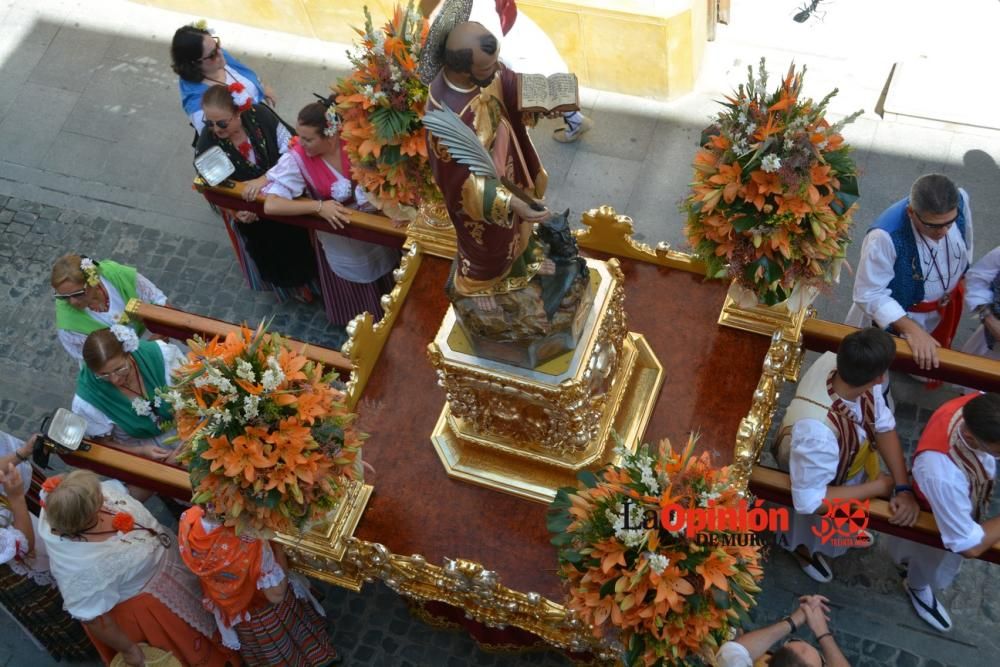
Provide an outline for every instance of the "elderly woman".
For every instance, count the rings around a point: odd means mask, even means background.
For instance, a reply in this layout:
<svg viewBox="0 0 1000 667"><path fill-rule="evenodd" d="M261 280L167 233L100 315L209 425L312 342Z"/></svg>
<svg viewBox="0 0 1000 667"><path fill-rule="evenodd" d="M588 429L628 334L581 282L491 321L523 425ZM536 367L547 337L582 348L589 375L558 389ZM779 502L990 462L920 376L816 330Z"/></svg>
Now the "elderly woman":
<svg viewBox="0 0 1000 667"><path fill-rule="evenodd" d="M267 174L265 213L272 215L316 215L324 219L335 229L343 228L349 221L349 208L372 208L363 189L351 181L347 152L339 135L339 117L334 114L331 100L308 104L299 113L296 128L298 140ZM383 314L380 302L381 296L391 290L394 284L392 273L400 258L397 249L325 232L317 232L317 256L327 317L335 325L344 326L361 312L369 311L377 322ZM311 199L295 200L306 191Z"/></svg>
<svg viewBox="0 0 1000 667"><path fill-rule="evenodd" d="M201 134L197 146L198 154L217 146L225 152L235 167L234 179L245 183L244 198L253 202L266 182L265 174L289 148L294 131L267 106L258 104L239 107L229 89L221 84L207 87L201 101L206 131ZM301 228L258 217L249 211L237 212L221 209L222 216L248 286L256 290L273 290L281 303L290 295L300 300L309 302L321 292L316 282L316 268L309 232Z"/></svg>
<svg viewBox="0 0 1000 667"><path fill-rule="evenodd" d="M164 460L172 454L167 441L176 435L171 423L173 417L169 404L158 397L157 391L172 386L172 371L186 361L184 353L176 346L158 341L140 341L131 330L121 325L116 325L111 328L98 330L88 336L83 347L84 365L79 372L72 410L87 420L86 435L99 438L108 438L131 449L136 453L155 460Z"/></svg>
<svg viewBox="0 0 1000 667"><path fill-rule="evenodd" d="M65 350L78 362L82 361L82 349L86 337L95 330L107 328L122 320L127 303L134 298L157 305L164 305L168 299L154 284L135 269L109 260L96 261L80 254L68 254L59 258L53 265L50 280L56 302L56 317L57 335ZM128 323L140 335L146 330L140 321Z"/></svg>
<svg viewBox="0 0 1000 667"><path fill-rule="evenodd" d="M309 592L308 584L301 576L288 572L286 559L279 546L247 534L237 535L234 529L222 524L223 517L209 516L202 507L196 506L183 513L178 530L181 556L185 563L200 579L207 607L212 610L225 645L239 651L247 667L270 667L275 664L290 667L316 667L339 664L340 660L328 637L322 608Z"/></svg>
<svg viewBox="0 0 1000 667"><path fill-rule="evenodd" d="M107 665L119 652L129 666L145 665L141 644L147 644L171 652L183 665L197 666L238 665L238 658L216 641L213 617L202 606L198 580L181 564L174 535L161 526L141 503L129 496L122 484L112 481L101 483L91 471L73 471L49 490L39 521L38 534L48 551L51 568L70 614L80 620Z"/></svg>
<svg viewBox="0 0 1000 667"><path fill-rule="evenodd" d="M30 458L34 441L24 442L5 433L0 432L0 557L0 603L30 635L34 643L57 659L84 660L93 658L95 654L93 646L79 623L69 616L63 608L63 600L49 572L49 561L43 545L35 540L37 517L29 510L26 494L32 478ZM36 505L38 495L32 495Z"/></svg>
<svg viewBox="0 0 1000 667"><path fill-rule="evenodd" d="M237 89L255 104L266 101L274 107L276 103L274 94L270 87L264 84L254 72L222 48L220 38L213 36L206 28L187 24L176 31L171 44L172 69L180 78L179 84L182 106L197 134L201 134L204 127L204 114L201 104L203 94L209 86L216 84Z"/></svg>

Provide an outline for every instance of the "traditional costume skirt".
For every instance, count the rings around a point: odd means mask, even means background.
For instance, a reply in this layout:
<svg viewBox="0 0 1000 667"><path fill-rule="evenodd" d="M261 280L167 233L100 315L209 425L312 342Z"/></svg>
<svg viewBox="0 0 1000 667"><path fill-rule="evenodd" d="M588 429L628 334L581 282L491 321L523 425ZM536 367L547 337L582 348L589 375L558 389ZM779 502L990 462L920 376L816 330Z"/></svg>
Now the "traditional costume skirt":
<svg viewBox="0 0 1000 667"><path fill-rule="evenodd" d="M42 647L58 660L91 660L96 657L96 652L83 627L64 610L62 598L54 585L42 585L31 579L30 575L15 573L7 564L0 565L0 603L20 625L32 635Z"/></svg>
<svg viewBox="0 0 1000 667"><path fill-rule="evenodd" d="M319 241L315 242L316 261L319 267L324 306L328 320L336 326L344 326L359 314L366 311L372 314L374 323L380 321L384 313L381 304L381 296L391 291L395 283L392 272L389 271L374 281L367 283L358 283L341 278L331 268Z"/></svg>
<svg viewBox="0 0 1000 667"><path fill-rule="evenodd" d="M260 219L253 223L241 223L236 219L232 210L220 209L228 235L247 285L255 291L274 291L279 302L285 302L290 296L301 294L307 301L321 292L317 279L317 272L308 230L266 219Z"/></svg>
<svg viewBox="0 0 1000 667"><path fill-rule="evenodd" d="M254 612L234 627L240 643L240 654L248 667L320 667L328 664L336 658L336 652L332 646L327 632L325 619L318 614L308 600L298 598L293 591L293 586L289 585L281 602Z"/></svg>

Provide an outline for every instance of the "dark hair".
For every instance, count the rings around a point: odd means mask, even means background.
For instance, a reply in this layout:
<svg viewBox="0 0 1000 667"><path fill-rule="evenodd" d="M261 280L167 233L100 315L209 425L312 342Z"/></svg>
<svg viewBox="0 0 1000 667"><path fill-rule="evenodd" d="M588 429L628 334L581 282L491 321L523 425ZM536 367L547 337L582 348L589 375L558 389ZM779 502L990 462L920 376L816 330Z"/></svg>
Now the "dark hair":
<svg viewBox="0 0 1000 667"><path fill-rule="evenodd" d="M952 180L942 174L927 174L917 179L911 187L909 205L915 212L923 214L940 215L945 214L958 207L960 199L958 188Z"/></svg>
<svg viewBox="0 0 1000 667"><path fill-rule="evenodd" d="M874 380L886 372L895 356L895 345L891 335L880 329L873 327L869 327L848 335L842 340L837 353L837 372L843 381L853 387L860 387Z"/></svg>
<svg viewBox="0 0 1000 667"><path fill-rule="evenodd" d="M172 69L180 78L192 83L200 83L204 78L200 60L203 56L203 45L205 36L210 36L209 31L189 25L184 25L175 32L171 46Z"/></svg>
<svg viewBox="0 0 1000 667"><path fill-rule="evenodd" d="M966 426L975 438L986 444L1000 444L1000 394L988 393L977 396L963 406L962 413Z"/></svg>
<svg viewBox="0 0 1000 667"><path fill-rule="evenodd" d="M445 48L444 57L444 65L450 70L461 73L470 73L473 61L473 52L471 48L457 49L451 49ZM498 42L495 36L488 32L479 36L479 45L481 50L488 55L493 55L498 50Z"/></svg>
<svg viewBox="0 0 1000 667"><path fill-rule="evenodd" d="M228 87L220 84L215 84L208 87L202 97L201 104L202 108L211 107L222 109L229 110L235 114L239 110Z"/></svg>
<svg viewBox="0 0 1000 667"><path fill-rule="evenodd" d="M771 654L770 667L811 667L807 663L803 661L800 655L794 652L790 646L786 644Z"/></svg>
<svg viewBox="0 0 1000 667"><path fill-rule="evenodd" d="M99 329L89 334L85 340L82 350L83 359L87 366L92 372L97 373L110 360L117 356L125 354L122 344L110 329Z"/></svg>
<svg viewBox="0 0 1000 667"><path fill-rule="evenodd" d="M328 128L328 122L326 116L327 109L334 103L334 96L331 95L318 101L308 104L300 110L297 119L298 124L313 128L322 133ZM340 120L339 114L337 117Z"/></svg>

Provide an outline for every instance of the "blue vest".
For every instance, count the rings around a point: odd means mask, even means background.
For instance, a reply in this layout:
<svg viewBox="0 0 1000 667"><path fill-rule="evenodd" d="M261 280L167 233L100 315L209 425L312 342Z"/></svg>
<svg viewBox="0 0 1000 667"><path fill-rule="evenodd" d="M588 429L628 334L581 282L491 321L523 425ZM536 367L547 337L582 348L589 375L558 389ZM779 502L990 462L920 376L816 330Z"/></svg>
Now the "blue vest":
<svg viewBox="0 0 1000 667"><path fill-rule="evenodd" d="M889 234L896 252L894 267L894 276L889 285L892 297L904 310L908 310L916 304L924 301L924 277L912 225L907 212L908 196L886 209L876 220L869 230L880 229ZM959 213L956 223L963 239L966 238L966 222L964 216L965 198L960 195L958 209Z"/></svg>

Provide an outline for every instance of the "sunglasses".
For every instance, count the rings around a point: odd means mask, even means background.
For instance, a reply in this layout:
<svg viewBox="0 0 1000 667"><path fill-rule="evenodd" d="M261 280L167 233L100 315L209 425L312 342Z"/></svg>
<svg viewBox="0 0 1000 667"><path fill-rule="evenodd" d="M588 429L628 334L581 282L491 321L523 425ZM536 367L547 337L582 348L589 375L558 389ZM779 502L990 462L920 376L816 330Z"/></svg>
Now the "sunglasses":
<svg viewBox="0 0 1000 667"><path fill-rule="evenodd" d="M83 296L87 293L85 288L74 292L68 293L62 293L54 292L53 294L54 298L61 300L68 300L77 297Z"/></svg>
<svg viewBox="0 0 1000 667"><path fill-rule="evenodd" d="M216 127L224 130L228 128L235 118L234 116L228 120L213 121L211 120L204 120L204 126L209 129Z"/></svg>
<svg viewBox="0 0 1000 667"><path fill-rule="evenodd" d="M97 378L106 381L110 380L112 378L116 378L121 377L127 374L130 370L130 366L126 361L126 364L116 370L109 372L110 373L95 374Z"/></svg>
<svg viewBox="0 0 1000 667"><path fill-rule="evenodd" d="M199 63L216 58L219 55L221 47L221 41L219 37L213 36L216 46L208 55L197 59L193 62Z"/></svg>
<svg viewBox="0 0 1000 667"><path fill-rule="evenodd" d="M922 219L917 211L911 208L910 210L920 223L926 227L933 230L949 228L952 225L958 220L959 215L957 214L952 220L942 223L929 223Z"/></svg>

